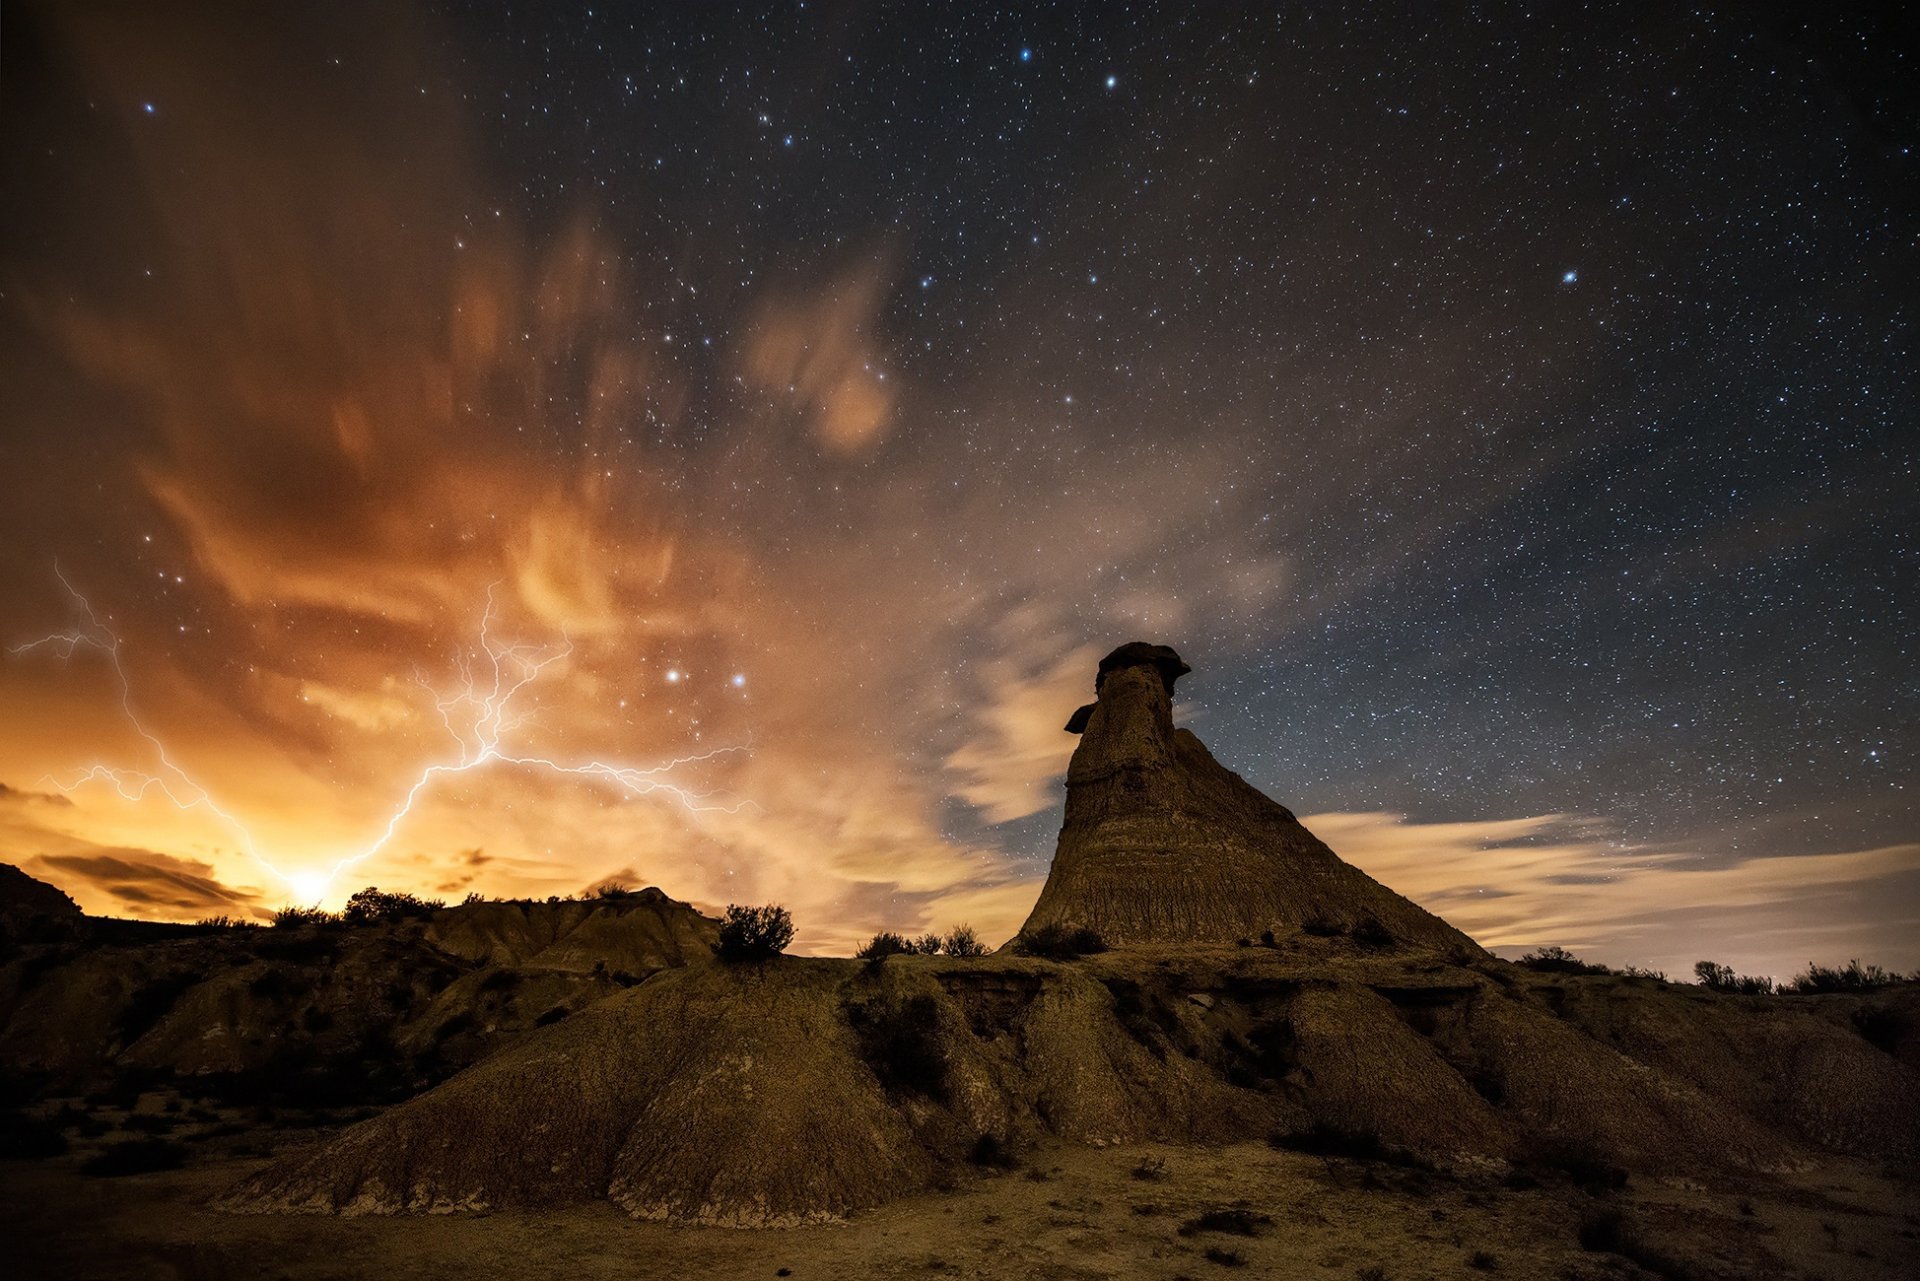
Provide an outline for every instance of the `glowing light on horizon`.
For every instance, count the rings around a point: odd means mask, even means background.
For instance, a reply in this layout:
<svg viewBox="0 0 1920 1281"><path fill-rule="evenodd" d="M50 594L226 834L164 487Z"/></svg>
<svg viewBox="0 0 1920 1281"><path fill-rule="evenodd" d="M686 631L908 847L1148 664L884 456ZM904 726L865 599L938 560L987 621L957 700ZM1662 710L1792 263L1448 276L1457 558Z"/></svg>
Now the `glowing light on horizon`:
<svg viewBox="0 0 1920 1281"><path fill-rule="evenodd" d="M86 648L104 653L118 684L120 712L131 728L153 748L161 773L96 763L68 781L49 776L42 780L67 794L93 781L108 784L124 799L138 801L156 793L182 812L203 809L214 815L238 837L242 849L259 868L282 882L304 902L318 902L344 872L374 856L390 843L424 791L439 778L496 765L543 771L613 785L636 797L663 793L692 812L738 813L754 802L710 803L716 793L697 791L670 780L672 770L750 751L751 743L725 746L643 767L594 759L569 762L507 750L502 740L525 723L532 713L515 709L514 700L549 668L574 653L567 637L552 645L512 644L494 640L494 595L490 588L479 631L480 664L464 654L457 662L458 686L445 696L415 677L432 696L442 724L459 749L457 758L424 765L374 840L325 868L282 869L262 853L250 828L175 760L161 737L151 730L136 712L119 636L56 566L55 575L85 617L84 626L8 648L13 656L45 651L65 659ZM681 678L677 669L667 673L671 682Z"/></svg>

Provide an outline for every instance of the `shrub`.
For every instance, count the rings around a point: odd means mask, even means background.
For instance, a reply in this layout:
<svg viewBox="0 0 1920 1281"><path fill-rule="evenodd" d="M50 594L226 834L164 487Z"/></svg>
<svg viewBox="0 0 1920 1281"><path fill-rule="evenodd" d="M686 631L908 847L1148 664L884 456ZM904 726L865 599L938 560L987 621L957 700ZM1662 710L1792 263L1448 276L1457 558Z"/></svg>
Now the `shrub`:
<svg viewBox="0 0 1920 1281"><path fill-rule="evenodd" d="M106 1148L80 1166L81 1174L93 1177L118 1177L178 1168L185 1163L189 1151L184 1145L165 1139L149 1138L121 1142Z"/></svg>
<svg viewBox="0 0 1920 1281"><path fill-rule="evenodd" d="M602 900L619 900L633 896L636 892L630 887L618 881L608 881L590 889L590 897Z"/></svg>
<svg viewBox="0 0 1920 1281"><path fill-rule="evenodd" d="M1166 1161L1161 1158L1151 1158L1142 1161L1132 1169L1131 1175L1135 1180L1146 1181L1159 1181L1166 1177Z"/></svg>
<svg viewBox="0 0 1920 1281"><path fill-rule="evenodd" d="M719 959L730 962L765 961L781 953L791 941L794 933L792 918L785 908L772 904L756 907L728 905L714 950Z"/></svg>
<svg viewBox="0 0 1920 1281"><path fill-rule="evenodd" d="M1316 1121L1304 1131L1276 1132L1269 1135L1268 1144L1273 1148L1318 1156L1325 1160L1335 1157L1343 1157L1364 1162L1380 1162L1415 1170L1432 1170L1432 1165L1417 1153L1385 1142L1373 1131Z"/></svg>
<svg viewBox="0 0 1920 1281"><path fill-rule="evenodd" d="M413 917L424 917L445 906L441 900L424 900L412 894L403 892L384 892L375 887L370 886L350 896L341 917L349 925L370 924Z"/></svg>
<svg viewBox="0 0 1920 1281"><path fill-rule="evenodd" d="M882 931L877 934L855 954L858 959L873 960L882 960L888 956L913 954L915 950L914 945L901 935L891 931Z"/></svg>
<svg viewBox="0 0 1920 1281"><path fill-rule="evenodd" d="M1228 1267L1241 1267L1246 1265L1246 1260L1238 1252L1218 1247L1209 1247L1205 1252L1204 1257L1209 1261L1218 1265Z"/></svg>
<svg viewBox="0 0 1920 1281"><path fill-rule="evenodd" d="M1611 972L1607 966L1600 964L1586 963L1565 948L1557 945L1547 945L1523 955L1518 963L1525 967L1539 972L1577 974L1607 974Z"/></svg>
<svg viewBox="0 0 1920 1281"><path fill-rule="evenodd" d="M197 924L200 928L216 930L247 929L258 928L258 922L222 914L200 919Z"/></svg>
<svg viewBox="0 0 1920 1281"><path fill-rule="evenodd" d="M1661 970L1642 967L1630 964L1617 971L1623 977L1629 978L1648 979L1664 983L1669 981L1665 972Z"/></svg>
<svg viewBox="0 0 1920 1281"><path fill-rule="evenodd" d="M488 901L478 890L473 891L469 891L462 900L463 906L481 903Z"/></svg>
<svg viewBox="0 0 1920 1281"><path fill-rule="evenodd" d="M1015 950L1024 955L1059 960L1069 960L1081 956L1107 951L1107 946L1099 934L1090 928L1071 926L1056 922L1045 925L1031 933L1020 936L1015 942Z"/></svg>
<svg viewBox="0 0 1920 1281"><path fill-rule="evenodd" d="M924 955L938 955L942 948L944 941L939 934L928 933L923 935L912 943L912 950L915 954Z"/></svg>
<svg viewBox="0 0 1920 1281"><path fill-rule="evenodd" d="M1792 986L1794 992L1804 994L1869 991L1891 986L1904 981L1900 975L1889 972L1876 965L1863 966L1855 958L1843 967L1825 967L1810 963L1807 972L1794 980Z"/></svg>
<svg viewBox="0 0 1920 1281"><path fill-rule="evenodd" d="M987 955L988 949L979 941L975 932L970 925L962 924L951 930L942 941L942 948L947 956L959 958L977 958Z"/></svg>
<svg viewBox="0 0 1920 1281"><path fill-rule="evenodd" d="M1498 1259L1491 1253L1484 1250L1478 1250L1473 1253L1468 1260L1468 1266L1478 1271L1494 1271L1498 1269Z"/></svg>
<svg viewBox="0 0 1920 1281"><path fill-rule="evenodd" d="M1272 1217L1240 1208L1208 1211L1181 1224L1177 1230L1180 1236L1189 1237L1205 1232L1251 1237L1258 1236L1272 1226Z"/></svg>
<svg viewBox="0 0 1920 1281"><path fill-rule="evenodd" d="M310 907L288 906L275 911L271 924L275 928L297 928L311 926L328 926L340 923L341 917L316 906Z"/></svg>

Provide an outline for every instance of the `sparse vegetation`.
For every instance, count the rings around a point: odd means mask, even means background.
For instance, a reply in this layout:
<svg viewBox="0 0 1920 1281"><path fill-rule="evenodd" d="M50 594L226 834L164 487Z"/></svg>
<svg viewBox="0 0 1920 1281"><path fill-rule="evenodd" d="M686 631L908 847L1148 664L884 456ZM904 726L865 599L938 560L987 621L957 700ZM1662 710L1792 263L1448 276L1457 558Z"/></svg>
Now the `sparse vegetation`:
<svg viewBox="0 0 1920 1281"><path fill-rule="evenodd" d="M1135 1180L1146 1181L1160 1181L1166 1177L1167 1169L1165 1160L1161 1158L1148 1158L1135 1165L1130 1174Z"/></svg>
<svg viewBox="0 0 1920 1281"><path fill-rule="evenodd" d="M756 907L729 905L714 948L716 955L725 962L765 961L780 954L792 940L794 927L791 916L785 908L772 904Z"/></svg>
<svg viewBox="0 0 1920 1281"><path fill-rule="evenodd" d="M1664 983L1669 981L1665 972L1657 969L1645 968L1630 964L1616 971L1621 977L1652 980Z"/></svg>
<svg viewBox="0 0 1920 1281"><path fill-rule="evenodd" d="M929 933L921 936L911 944L912 950L915 954L932 956L940 953L944 940L939 934Z"/></svg>
<svg viewBox="0 0 1920 1281"><path fill-rule="evenodd" d="M1023 955L1058 960L1066 960L1106 951L1107 946L1099 934L1090 928L1070 926L1054 921L1041 927L1030 934L1023 935L1016 941L1015 950Z"/></svg>
<svg viewBox="0 0 1920 1281"><path fill-rule="evenodd" d="M1468 1266L1479 1271L1498 1271L1498 1261L1496 1256L1486 1250L1477 1250L1468 1259Z"/></svg>
<svg viewBox="0 0 1920 1281"><path fill-rule="evenodd" d="M1341 1157L1362 1161L1377 1161L1420 1168L1426 1163L1408 1150L1384 1143L1373 1131L1348 1128L1318 1121L1306 1130L1275 1133L1269 1136L1269 1145L1275 1148L1328 1158Z"/></svg>
<svg viewBox="0 0 1920 1281"><path fill-rule="evenodd" d="M446 906L443 901L422 899L410 893L381 891L376 887L370 886L350 896L340 917L348 925L364 925L413 918L422 918Z"/></svg>
<svg viewBox="0 0 1920 1281"><path fill-rule="evenodd" d="M241 929L254 929L259 927L259 922L253 920L240 918L225 914L221 914L200 919L196 924L201 928L218 930Z"/></svg>
<svg viewBox="0 0 1920 1281"><path fill-rule="evenodd" d="M949 931L942 941L942 949L947 956L958 958L976 958L986 956L989 950L981 943L972 927L966 924L960 924Z"/></svg>
<svg viewBox="0 0 1920 1281"><path fill-rule="evenodd" d="M1604 975L1612 972L1606 965L1585 962L1566 948L1556 945L1546 945L1524 954L1517 963L1536 972L1575 974Z"/></svg>
<svg viewBox="0 0 1920 1281"><path fill-rule="evenodd" d="M289 905L275 912L272 919L272 926L277 929L286 929L306 927L321 927L341 924L341 916L315 906L305 907Z"/></svg>
<svg viewBox="0 0 1920 1281"><path fill-rule="evenodd" d="M878 961L894 955L912 955L915 951L913 944L902 935L891 931L880 931L855 953L856 958L873 961Z"/></svg>
<svg viewBox="0 0 1920 1281"><path fill-rule="evenodd" d="M1236 1207L1208 1211L1182 1223L1176 1231L1183 1237L1191 1237L1203 1232L1252 1237L1260 1235L1272 1227L1272 1217Z"/></svg>
<svg viewBox="0 0 1920 1281"><path fill-rule="evenodd" d="M1810 963L1806 972L1793 979L1792 990L1800 994L1873 991L1907 982L1920 981L1920 974L1905 976L1885 970L1876 964L1863 966L1856 958L1841 967L1827 967Z"/></svg>
<svg viewBox="0 0 1920 1281"><path fill-rule="evenodd" d="M1737 975L1732 967L1719 964L1710 960L1702 960L1695 963L1694 973L1703 986L1718 992L1748 995L1770 995L1776 990L1772 977Z"/></svg>

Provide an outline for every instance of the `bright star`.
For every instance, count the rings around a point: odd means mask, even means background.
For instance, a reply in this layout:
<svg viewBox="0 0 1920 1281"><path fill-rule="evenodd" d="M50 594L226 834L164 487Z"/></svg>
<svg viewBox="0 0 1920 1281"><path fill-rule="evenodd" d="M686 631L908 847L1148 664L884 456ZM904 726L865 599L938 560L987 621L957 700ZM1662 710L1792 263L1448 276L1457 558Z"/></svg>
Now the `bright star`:
<svg viewBox="0 0 1920 1281"><path fill-rule="evenodd" d="M745 675L736 673L731 679L731 684L737 688L743 688L746 682Z"/></svg>
<svg viewBox="0 0 1920 1281"><path fill-rule="evenodd" d="M670 683L678 683L681 679L681 672L677 669L669 669L666 674L666 680Z"/></svg>
<svg viewBox="0 0 1920 1281"><path fill-rule="evenodd" d="M1106 77L1105 86L1107 89L1111 90L1117 87L1117 76L1111 74Z"/></svg>
<svg viewBox="0 0 1920 1281"><path fill-rule="evenodd" d="M1577 282L1578 278L1578 270L1570 269L1563 272L1562 281L1563 284L1572 284Z"/></svg>
<svg viewBox="0 0 1920 1281"><path fill-rule="evenodd" d="M156 113L156 109L154 103L149 102L142 104L144 113L151 115Z"/></svg>

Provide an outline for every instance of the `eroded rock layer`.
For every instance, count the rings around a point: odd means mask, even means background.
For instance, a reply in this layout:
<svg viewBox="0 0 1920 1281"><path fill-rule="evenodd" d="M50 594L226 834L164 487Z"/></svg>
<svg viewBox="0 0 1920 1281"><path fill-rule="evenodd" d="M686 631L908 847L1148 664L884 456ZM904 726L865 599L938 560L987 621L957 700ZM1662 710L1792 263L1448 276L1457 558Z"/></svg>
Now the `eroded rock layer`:
<svg viewBox="0 0 1920 1281"><path fill-rule="evenodd" d="M1284 936L1308 930L1383 932L1395 940L1442 948L1475 946L1464 934L1342 861L1285 809L1216 761L1195 735L1172 724L1172 685L1189 669L1170 648L1135 642L1115 650L1099 665L1096 702L1077 712L1067 728L1083 734L1068 769L1065 820L1048 880L1022 934L1053 923L1096 930L1110 945L1152 942L1230 942L1271 932Z"/></svg>

